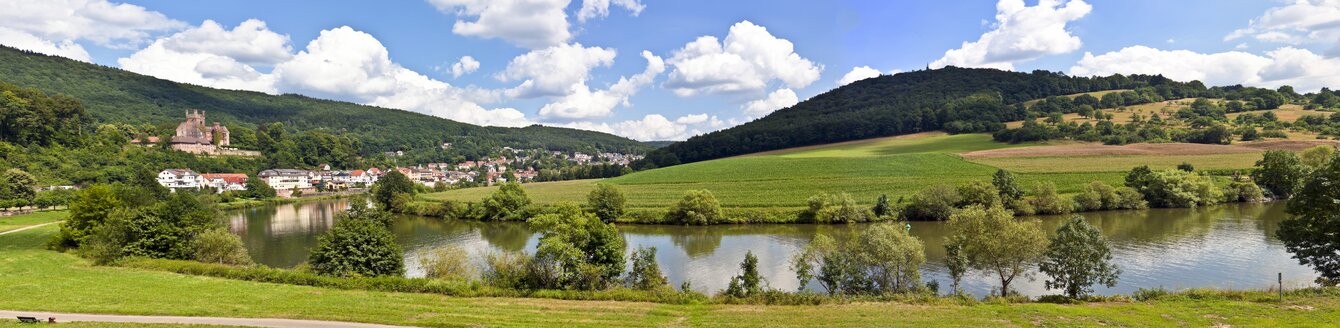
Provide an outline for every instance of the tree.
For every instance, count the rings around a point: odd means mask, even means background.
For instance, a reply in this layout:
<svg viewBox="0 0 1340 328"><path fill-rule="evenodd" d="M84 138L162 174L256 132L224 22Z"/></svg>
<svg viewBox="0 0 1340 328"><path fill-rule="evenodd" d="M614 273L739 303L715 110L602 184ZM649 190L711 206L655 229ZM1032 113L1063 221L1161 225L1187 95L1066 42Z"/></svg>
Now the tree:
<svg viewBox="0 0 1340 328"><path fill-rule="evenodd" d="M799 288L803 290L810 280L817 280L824 289L832 296L840 291L841 275L841 257L837 254L839 246L833 238L825 234L819 234L799 253L795 254L791 260L791 266L800 282Z"/></svg>
<svg viewBox="0 0 1340 328"><path fill-rule="evenodd" d="M10 168L4 172L3 177L0 177L0 200L23 200L29 202L33 201L36 196L36 179L30 174L16 168Z"/></svg>
<svg viewBox="0 0 1340 328"><path fill-rule="evenodd" d="M624 253L626 247L624 239L613 224L603 222L595 215L582 211L580 207L573 204L561 204L555 213L537 216L527 221L542 234L534 257L545 269L548 288L566 288L588 290L603 289L622 273L625 266Z"/></svg>
<svg viewBox="0 0 1340 328"><path fill-rule="evenodd" d="M631 267L625 280L625 286L629 288L641 290L653 290L667 288L669 287L668 281L662 273L655 257L656 247L639 247L630 257Z"/></svg>
<svg viewBox="0 0 1340 328"><path fill-rule="evenodd" d="M1335 147L1327 145L1320 145L1305 150L1299 153L1300 161L1311 170L1315 170L1324 166L1328 160L1332 157L1335 152Z"/></svg>
<svg viewBox="0 0 1340 328"><path fill-rule="evenodd" d="M277 197L277 191L268 185L264 180L254 176L250 176L245 183L245 193L246 197L254 199L268 199Z"/></svg>
<svg viewBox="0 0 1340 328"><path fill-rule="evenodd" d="M954 213L949 220L950 239L960 241L963 253L968 259L970 267L992 273L1000 279L1000 296L1008 295L1011 282L1018 277L1027 274L1029 269L1041 257L1047 246L1047 240L1037 220L1016 220L1010 212L999 207L989 209L979 206L970 206Z"/></svg>
<svg viewBox="0 0 1340 328"><path fill-rule="evenodd" d="M379 178L372 188L374 200L383 210L393 211L404 210L392 206L397 195L400 194L414 195L415 191L414 183L401 173L395 170L390 170L390 172Z"/></svg>
<svg viewBox="0 0 1340 328"><path fill-rule="evenodd" d="M532 202L520 184L513 182L500 184L500 188L488 196L482 202L485 220L522 220L523 210L527 208Z"/></svg>
<svg viewBox="0 0 1340 328"><path fill-rule="evenodd" d="M192 259L201 262L234 265L249 265L253 263L243 243L239 237L225 229L215 228L206 231L198 235L191 241Z"/></svg>
<svg viewBox="0 0 1340 328"><path fill-rule="evenodd" d="M689 190L685 195L678 203L671 207L667 217L670 222L688 225L704 225L713 223L723 218L720 202L715 197L709 190Z"/></svg>
<svg viewBox="0 0 1340 328"><path fill-rule="evenodd" d="M953 294L957 294L961 293L961 281L969 268L969 264L968 259L964 253L963 248L960 241L955 240L946 241L944 248L946 252L945 265L952 281L952 290Z"/></svg>
<svg viewBox="0 0 1340 328"><path fill-rule="evenodd" d="M1269 150L1264 153L1262 159L1256 162L1255 167L1251 175L1253 180L1267 191L1279 198L1284 199L1290 198L1296 189L1300 187L1306 174L1306 168L1295 153L1284 150Z"/></svg>
<svg viewBox="0 0 1340 328"><path fill-rule="evenodd" d="M875 205L871 208L873 213L876 217L882 217L892 215L894 210L890 205L888 197L886 194L881 194L878 198Z"/></svg>
<svg viewBox="0 0 1340 328"><path fill-rule="evenodd" d="M371 209L361 213L346 212L339 215L333 228L317 238L317 245L313 248L309 261L314 272L323 275L342 277L352 277L399 276L404 274L404 261L402 248L395 242L395 238L379 217L383 210Z"/></svg>
<svg viewBox="0 0 1340 328"><path fill-rule="evenodd" d="M110 186L97 184L80 191L75 199L69 206L69 214L65 222L61 224L60 232L54 237L51 243L52 247L59 250L65 250L79 247L94 231L102 225L113 210L122 207L123 202L114 190Z"/></svg>
<svg viewBox="0 0 1340 328"><path fill-rule="evenodd" d="M1126 177L1127 186L1139 191L1151 207L1174 208L1185 208L1216 204L1224 200L1223 190L1210 179L1199 174L1172 169L1151 171L1145 165L1132 170Z"/></svg>
<svg viewBox="0 0 1340 328"><path fill-rule="evenodd" d="M824 193L810 197L808 200L808 208L803 214L810 222L823 223L852 223L869 221L874 215L869 209L858 205L850 195L845 193L833 194Z"/></svg>
<svg viewBox="0 0 1340 328"><path fill-rule="evenodd" d="M740 265L741 275L732 277L726 290L725 293L734 297L743 298L755 295L763 291L762 282L762 278L757 268L758 260L756 256L752 254L752 251L748 251Z"/></svg>
<svg viewBox="0 0 1340 328"><path fill-rule="evenodd" d="M1277 235L1287 249L1300 264L1310 266L1319 273L1318 283L1325 285L1335 285L1340 283L1340 189L1335 186L1340 180L1340 156L1333 156L1326 164L1311 174L1296 196L1289 200L1286 211L1293 216L1281 223Z"/></svg>
<svg viewBox="0 0 1340 328"><path fill-rule="evenodd" d="M624 194L616 187L611 184L597 184L597 186L587 195L588 205L596 215L604 222L613 222L623 215L626 202Z"/></svg>
<svg viewBox="0 0 1340 328"><path fill-rule="evenodd" d="M1052 278L1044 282L1046 288L1063 290L1069 298L1078 299L1092 292L1092 285L1099 284L1109 287L1115 286L1121 270L1111 263L1112 256L1109 244L1099 229L1089 224L1082 217L1074 217L1057 230L1056 235L1052 237L1038 270Z"/></svg>
<svg viewBox="0 0 1340 328"><path fill-rule="evenodd" d="M993 176L992 183L1000 193L1001 199L1021 199L1024 195L1024 191L1018 184L1015 176L1011 173L1003 169L999 169Z"/></svg>
<svg viewBox="0 0 1340 328"><path fill-rule="evenodd" d="M911 200L903 210L902 215L904 219L915 220L945 220L951 215L954 208L962 202L963 198L955 188L943 184L932 186L921 190L912 196Z"/></svg>

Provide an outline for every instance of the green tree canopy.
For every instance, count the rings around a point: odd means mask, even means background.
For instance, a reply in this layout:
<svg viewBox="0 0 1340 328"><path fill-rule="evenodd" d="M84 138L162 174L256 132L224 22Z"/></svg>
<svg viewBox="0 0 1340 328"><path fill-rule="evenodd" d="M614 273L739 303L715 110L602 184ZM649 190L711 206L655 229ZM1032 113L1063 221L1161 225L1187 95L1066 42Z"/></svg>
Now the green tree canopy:
<svg viewBox="0 0 1340 328"><path fill-rule="evenodd" d="M404 265L403 250L395 241L394 235L390 232L381 218L384 212L375 208L359 212L351 211L337 215L335 227L318 237L317 244L310 255L309 262L313 271L319 274L332 276L347 277L399 276L404 274Z"/></svg>
<svg viewBox="0 0 1340 328"><path fill-rule="evenodd" d="M1016 220L1010 211L999 207L989 209L974 205L955 212L949 219L950 238L958 242L971 267L995 275L1000 281L1000 296L1010 294L1010 283L1020 276L1028 274L1029 270L1041 257L1046 250L1047 240L1037 220Z"/></svg>
<svg viewBox="0 0 1340 328"><path fill-rule="evenodd" d="M595 215L605 222L613 222L623 215L626 202L623 192L617 187L610 184L600 183L588 194L587 199L588 201L587 205L591 208Z"/></svg>
<svg viewBox="0 0 1340 328"><path fill-rule="evenodd" d="M1318 282L1328 286L1340 283L1340 188L1335 187L1340 180L1340 156L1333 156L1328 163L1311 174L1295 197L1289 200L1287 211L1292 217L1282 222L1276 235L1284 244L1286 248L1300 264L1310 266L1320 274Z"/></svg>
<svg viewBox="0 0 1340 328"><path fill-rule="evenodd" d="M1113 257L1108 242L1099 229L1089 224L1082 217L1074 217L1058 229L1056 235L1051 238L1050 243L1039 266L1039 270L1050 277L1045 283L1046 288L1062 290L1068 297L1078 299L1092 292L1092 285L1099 284L1109 287L1115 286L1121 270L1111 263Z"/></svg>

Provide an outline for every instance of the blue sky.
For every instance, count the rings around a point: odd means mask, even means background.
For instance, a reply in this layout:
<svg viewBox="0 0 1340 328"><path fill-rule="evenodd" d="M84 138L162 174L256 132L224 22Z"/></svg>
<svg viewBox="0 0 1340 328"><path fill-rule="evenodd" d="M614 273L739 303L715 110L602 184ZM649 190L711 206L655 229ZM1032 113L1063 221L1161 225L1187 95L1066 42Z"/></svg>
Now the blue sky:
<svg viewBox="0 0 1340 328"><path fill-rule="evenodd" d="M441 0L376 2L354 1L273 1L61 0L39 1L0 0L0 43L126 69L171 80L223 88L302 94L422 112L470 123L511 126L542 124L600 130L643 140L675 140L745 122L860 77L948 65L1024 70L1043 69L1081 75L1124 73L1164 74L1179 80L1201 80L1209 84L1292 85L1306 91L1339 84L1340 5L1333 1L1159 1L1145 0L857 1Z"/></svg>

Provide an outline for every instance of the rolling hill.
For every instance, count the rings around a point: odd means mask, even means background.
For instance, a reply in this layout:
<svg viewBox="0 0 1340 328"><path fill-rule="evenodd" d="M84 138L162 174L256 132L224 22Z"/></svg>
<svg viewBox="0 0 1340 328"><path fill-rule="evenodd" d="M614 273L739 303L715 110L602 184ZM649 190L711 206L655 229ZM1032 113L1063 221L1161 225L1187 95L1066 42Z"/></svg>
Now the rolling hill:
<svg viewBox="0 0 1340 328"><path fill-rule="evenodd" d="M598 132L541 126L518 128L483 127L407 111L312 98L293 94L275 95L246 91L223 90L173 82L118 69L0 46L0 81L74 97L80 100L94 119L107 123L151 124L166 128L180 123L185 109L207 110L209 119L248 131L263 123L278 122L300 130L320 130L347 134L361 142L365 153L438 147L443 142L463 143L484 146L509 146L519 148L542 148L567 151L607 151L642 153L652 148L633 140Z"/></svg>

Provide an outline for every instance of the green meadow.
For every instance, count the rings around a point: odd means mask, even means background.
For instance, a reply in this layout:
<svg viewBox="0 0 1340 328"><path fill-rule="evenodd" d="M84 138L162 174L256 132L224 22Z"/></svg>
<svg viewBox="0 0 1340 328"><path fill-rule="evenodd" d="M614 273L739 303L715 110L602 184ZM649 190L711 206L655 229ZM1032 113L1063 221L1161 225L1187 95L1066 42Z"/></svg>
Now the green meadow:
<svg viewBox="0 0 1340 328"><path fill-rule="evenodd" d="M971 151L1034 146L1039 144L1014 145L995 142L986 134L946 135L942 133L927 133L916 135L874 139L778 151L693 163L645 171L610 179L535 183L523 185L528 193L537 203L582 202L595 183L609 183L621 187L627 196L629 208L652 209L668 207L681 198L685 191L701 189L711 190L726 208L790 209L804 207L808 198L819 193L848 192L860 202L872 204L882 194L894 199L910 196L925 187L937 184L953 185L989 179L998 167L965 160L956 154ZM1026 186L1043 181L1055 182L1062 193L1078 192L1082 186L1096 180L1119 183L1128 167L1121 163L1108 170L1067 170L1063 167L1051 170L1019 171L1019 177ZM461 189L423 195L430 200L478 201L497 188L489 187ZM1107 165L1101 161L1093 165Z"/></svg>
<svg viewBox="0 0 1340 328"><path fill-rule="evenodd" d="M18 229L23 227L59 221L65 218L68 212L66 211L39 211L37 212L8 216L0 216L0 232L3 232Z"/></svg>

